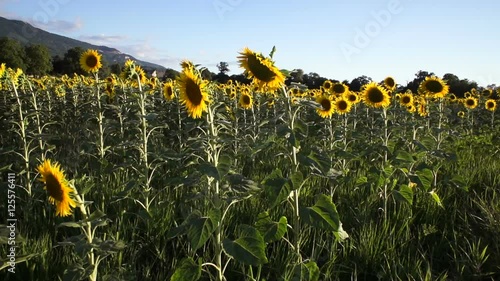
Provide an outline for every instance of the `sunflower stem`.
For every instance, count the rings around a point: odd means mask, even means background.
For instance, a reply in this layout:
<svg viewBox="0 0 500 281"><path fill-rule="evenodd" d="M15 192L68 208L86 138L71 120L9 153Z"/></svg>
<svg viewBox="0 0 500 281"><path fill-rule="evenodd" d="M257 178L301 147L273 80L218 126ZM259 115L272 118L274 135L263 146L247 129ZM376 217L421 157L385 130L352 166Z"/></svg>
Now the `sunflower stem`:
<svg viewBox="0 0 500 281"><path fill-rule="evenodd" d="M98 149L99 151L99 156L101 160L104 159L105 152L104 143L104 135L103 122L104 116L102 110L101 98L101 94L99 85L99 81L98 72L95 72L96 87L96 91L98 110L98 116L99 138L99 145Z"/></svg>
<svg viewBox="0 0 500 281"><path fill-rule="evenodd" d="M144 183L145 209L148 213L151 202L149 196L150 189L149 182L150 182L149 177L148 149L148 138L146 114L146 97L147 93L142 89L141 80L139 74L136 74L137 78L139 94L139 104L141 115L141 134L142 138L141 151L141 159L143 163L144 175L145 181Z"/></svg>

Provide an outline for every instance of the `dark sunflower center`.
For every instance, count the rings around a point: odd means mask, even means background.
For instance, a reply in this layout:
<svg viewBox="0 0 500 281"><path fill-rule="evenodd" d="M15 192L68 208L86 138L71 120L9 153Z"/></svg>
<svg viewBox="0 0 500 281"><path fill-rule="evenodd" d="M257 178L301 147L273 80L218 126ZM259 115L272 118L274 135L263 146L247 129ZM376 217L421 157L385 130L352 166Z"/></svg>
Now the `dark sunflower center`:
<svg viewBox="0 0 500 281"><path fill-rule="evenodd" d="M346 110L348 107L348 103L346 101L342 100L341 100L337 102L337 106L340 111Z"/></svg>
<svg viewBox="0 0 500 281"><path fill-rule="evenodd" d="M353 94L351 95L349 95L348 99L350 100L348 101L355 102L357 100L357 96Z"/></svg>
<svg viewBox="0 0 500 281"><path fill-rule="evenodd" d="M333 91L336 93L340 93L340 94L345 92L345 87L341 84L335 84L333 87Z"/></svg>
<svg viewBox="0 0 500 281"><path fill-rule="evenodd" d="M443 85L438 81L433 80L429 80L425 85L426 90L433 93L440 93L443 89Z"/></svg>
<svg viewBox="0 0 500 281"><path fill-rule="evenodd" d="M46 175L45 174L46 188L47 191L49 196L53 198L57 201L63 201L63 192L61 184L57 178L51 173L50 173Z"/></svg>
<svg viewBox="0 0 500 281"><path fill-rule="evenodd" d="M199 85L189 78L186 82L186 94L188 99L191 103L192 105L197 106L201 104L202 100L202 94Z"/></svg>
<svg viewBox="0 0 500 281"><path fill-rule="evenodd" d="M86 61L85 59L86 64L89 68L93 68L97 66L98 62L98 60L96 56L92 55L88 56L87 55Z"/></svg>
<svg viewBox="0 0 500 281"><path fill-rule="evenodd" d="M367 96L369 101L373 103L379 103L384 101L384 95L382 91L381 91L377 88L371 88L373 89L369 89L368 92Z"/></svg>
<svg viewBox="0 0 500 281"><path fill-rule="evenodd" d="M395 82L394 79L390 78L388 78L384 80L385 84L389 87L391 88L395 86Z"/></svg>
<svg viewBox="0 0 500 281"><path fill-rule="evenodd" d="M244 95L243 94L242 99L244 105L249 105L251 101L249 96L248 95Z"/></svg>
<svg viewBox="0 0 500 281"><path fill-rule="evenodd" d="M401 101L402 101L403 104L409 104L411 102L411 98L408 96L403 96Z"/></svg>
<svg viewBox="0 0 500 281"><path fill-rule="evenodd" d="M254 77L261 81L266 82L271 82L276 76L276 74L270 69L265 65L261 63L259 59L254 55L249 55L247 61L248 59L248 66L250 71Z"/></svg>
<svg viewBox="0 0 500 281"><path fill-rule="evenodd" d="M172 87L167 87L166 92L168 96L173 96L173 91Z"/></svg>
<svg viewBox="0 0 500 281"><path fill-rule="evenodd" d="M494 103L490 101L491 102L487 102L486 105L488 109L494 108L495 106L495 104Z"/></svg>
<svg viewBox="0 0 500 281"><path fill-rule="evenodd" d="M330 100L326 99L322 99L320 103L323 109L323 110L328 111L331 109L331 104Z"/></svg>
<svg viewBox="0 0 500 281"><path fill-rule="evenodd" d="M468 106L473 106L475 103L476 102L472 99L468 99L467 98L466 103Z"/></svg>
<svg viewBox="0 0 500 281"><path fill-rule="evenodd" d="M329 82L325 82L324 84L324 88L326 89L330 89L332 86L333 85Z"/></svg>

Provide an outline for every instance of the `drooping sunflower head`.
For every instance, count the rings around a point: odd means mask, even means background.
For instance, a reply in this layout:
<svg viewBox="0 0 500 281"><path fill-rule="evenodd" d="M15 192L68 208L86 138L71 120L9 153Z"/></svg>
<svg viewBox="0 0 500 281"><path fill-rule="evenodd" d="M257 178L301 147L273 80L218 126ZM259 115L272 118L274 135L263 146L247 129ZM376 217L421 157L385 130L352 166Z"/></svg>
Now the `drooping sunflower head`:
<svg viewBox="0 0 500 281"><path fill-rule="evenodd" d="M247 91L243 91L240 96L239 103L240 106L244 109L251 109L253 104L253 99L251 94Z"/></svg>
<svg viewBox="0 0 500 281"><path fill-rule="evenodd" d="M473 109L477 107L478 103L478 100L474 97L470 96L472 97L465 98L463 101L464 106L469 109Z"/></svg>
<svg viewBox="0 0 500 281"><path fill-rule="evenodd" d="M44 188L47 192L49 197L49 202L56 206L56 216L66 216L71 215L72 211L71 207L72 208L76 207L76 202L70 197L70 193L75 193L74 189L70 186L65 178L64 171L61 169L59 164L57 163L52 164L50 160L46 160L41 164L39 165L37 171L40 173L41 177L39 180L45 184Z"/></svg>
<svg viewBox="0 0 500 281"><path fill-rule="evenodd" d="M390 77L386 77L383 82L384 83L384 87L388 90L392 92L396 87L396 83L394 79L395 78L388 76Z"/></svg>
<svg viewBox="0 0 500 281"><path fill-rule="evenodd" d="M200 73L194 68L184 68L177 80L177 84L180 90L180 102L185 105L189 116L195 119L201 118L202 112L207 110L207 105L210 101L209 98L207 86L207 82L202 79Z"/></svg>
<svg viewBox="0 0 500 281"><path fill-rule="evenodd" d="M335 112L339 114L345 114L351 111L352 104L346 99L342 97L338 97L334 102L335 107Z"/></svg>
<svg viewBox="0 0 500 281"><path fill-rule="evenodd" d="M376 82L372 82L363 86L362 97L364 103L371 107L380 108L380 107L385 108L389 106L391 101L390 102L390 97L385 88L380 86Z"/></svg>
<svg viewBox="0 0 500 281"><path fill-rule="evenodd" d="M324 95L323 95L316 97L316 102L319 103L320 107L316 109L317 113L323 118L329 118L333 115L334 111L335 110L334 105L331 99Z"/></svg>
<svg viewBox="0 0 500 281"><path fill-rule="evenodd" d="M413 113L416 112L417 109L415 105L414 104L410 104L406 106L406 108L409 113Z"/></svg>
<svg viewBox="0 0 500 281"><path fill-rule="evenodd" d="M101 60L101 56L98 52L97 50L90 50L90 49L84 52L83 52L80 58L80 64L83 70L87 72L97 72L102 66Z"/></svg>
<svg viewBox="0 0 500 281"><path fill-rule="evenodd" d="M253 79L253 82L259 85L260 89L266 88L268 91L273 92L279 88L284 84L285 77L278 68L275 67L273 62L268 58L264 57L262 54L253 52L249 48L245 48L238 57L240 65L240 67L244 68L248 78Z"/></svg>
<svg viewBox="0 0 500 281"><path fill-rule="evenodd" d="M490 111L494 112L496 110L497 106L496 100L492 99L488 99L485 103L485 108Z"/></svg>
<svg viewBox="0 0 500 281"><path fill-rule="evenodd" d="M173 100L175 97L174 85L173 81L168 81L164 83L163 88L163 95L166 100L169 101Z"/></svg>
<svg viewBox="0 0 500 281"><path fill-rule="evenodd" d="M399 101L402 106L407 106L413 104L413 95L408 93L405 93L400 95Z"/></svg>
<svg viewBox="0 0 500 281"><path fill-rule="evenodd" d="M426 96L434 98L444 98L447 93L448 95L449 89L448 85L444 82L444 81L437 77L433 76L430 76L425 78L425 80L420 83L418 90L419 93Z"/></svg>

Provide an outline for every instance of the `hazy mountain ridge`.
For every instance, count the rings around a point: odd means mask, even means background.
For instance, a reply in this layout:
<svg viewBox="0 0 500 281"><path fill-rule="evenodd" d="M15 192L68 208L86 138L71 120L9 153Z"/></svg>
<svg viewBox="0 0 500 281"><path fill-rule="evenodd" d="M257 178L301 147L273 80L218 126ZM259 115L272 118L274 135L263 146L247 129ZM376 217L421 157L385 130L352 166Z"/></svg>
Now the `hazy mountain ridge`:
<svg viewBox="0 0 500 281"><path fill-rule="evenodd" d="M157 64L139 60L128 54L123 53L116 49L111 47L94 45L89 43L49 32L35 27L28 23L18 20L10 20L0 16L0 37L9 37L17 40L23 44L43 44L48 48L52 56L58 55L62 57L66 52L68 50L75 47L80 47L84 49L94 49L98 50L109 64L113 64L115 63L122 64L128 59L132 59L145 68L150 69L156 69L160 71L165 70L165 67Z"/></svg>

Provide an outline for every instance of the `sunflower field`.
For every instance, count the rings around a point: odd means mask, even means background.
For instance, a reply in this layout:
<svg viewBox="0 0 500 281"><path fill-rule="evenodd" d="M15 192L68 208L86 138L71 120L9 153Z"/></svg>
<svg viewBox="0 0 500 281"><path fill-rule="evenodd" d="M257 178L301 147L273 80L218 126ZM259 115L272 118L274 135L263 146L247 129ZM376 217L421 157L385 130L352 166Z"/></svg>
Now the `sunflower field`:
<svg viewBox="0 0 500 281"><path fill-rule="evenodd" d="M500 280L500 123L495 115L499 94L496 89L473 89L461 98L450 92L446 81L434 76L426 77L416 92L400 91L393 78L367 84L358 92L341 83L328 80L318 89L310 89L299 83L285 84L286 75L278 69L272 57L244 48L236 58L252 83L247 85L232 81L222 84L204 80L201 74L203 68L190 61L183 61L181 74L174 80L161 81L156 77L148 77L142 68L133 61L126 61L121 74L100 78L101 58L97 51L89 50L82 54L80 65L89 74L57 77L32 77L2 64L0 70L1 151L0 170L2 174L0 213L0 279L5 280L219 280Z"/></svg>

